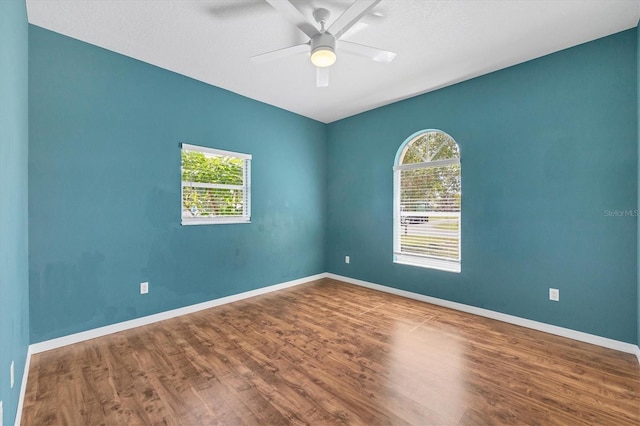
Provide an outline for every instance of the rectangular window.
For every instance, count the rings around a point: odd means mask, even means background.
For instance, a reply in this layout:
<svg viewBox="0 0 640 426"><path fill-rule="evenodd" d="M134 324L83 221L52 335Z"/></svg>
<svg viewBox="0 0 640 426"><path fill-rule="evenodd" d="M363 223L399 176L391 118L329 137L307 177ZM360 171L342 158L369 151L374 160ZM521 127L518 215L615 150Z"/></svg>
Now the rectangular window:
<svg viewBox="0 0 640 426"><path fill-rule="evenodd" d="M226 223L250 223L250 171L251 155L185 144L181 145L182 215L182 225Z"/></svg>
<svg viewBox="0 0 640 426"><path fill-rule="evenodd" d="M395 262L456 272L460 272L460 201L459 184L460 168L459 164L446 164L453 160L436 161L431 167L421 167L417 165L400 166L396 171L396 178L401 188L397 195L396 203L399 215L396 225L396 239ZM450 184L453 188L442 189L443 184Z"/></svg>

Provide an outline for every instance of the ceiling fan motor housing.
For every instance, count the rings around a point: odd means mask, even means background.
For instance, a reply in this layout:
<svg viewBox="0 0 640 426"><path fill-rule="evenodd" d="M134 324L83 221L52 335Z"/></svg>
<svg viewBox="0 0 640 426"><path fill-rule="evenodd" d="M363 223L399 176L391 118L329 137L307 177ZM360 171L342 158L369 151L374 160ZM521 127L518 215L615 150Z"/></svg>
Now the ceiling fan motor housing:
<svg viewBox="0 0 640 426"><path fill-rule="evenodd" d="M336 59L335 50L336 41L334 36L329 33L325 32L316 35L311 38L311 59L314 64L319 67L327 67L333 65Z"/></svg>

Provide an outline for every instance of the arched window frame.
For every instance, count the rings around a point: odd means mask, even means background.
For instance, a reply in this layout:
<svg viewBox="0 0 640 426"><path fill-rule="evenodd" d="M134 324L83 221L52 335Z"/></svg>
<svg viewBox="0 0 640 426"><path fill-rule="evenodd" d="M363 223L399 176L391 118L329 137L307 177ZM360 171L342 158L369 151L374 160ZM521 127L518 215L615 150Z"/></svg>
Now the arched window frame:
<svg viewBox="0 0 640 426"><path fill-rule="evenodd" d="M393 260L397 263L460 273L461 266L461 165L458 169L458 181L457 212L455 202L443 209L447 212L437 211L411 214L403 211L402 200L402 171L420 170L455 165L460 165L460 151L459 146L453 138L445 132L435 129L425 129L417 132L408 137L401 145L397 151L394 163L394 221L393 225L394 247ZM424 135L428 137L429 133L441 133L451 140L455 145L458 158L451 158L431 160L407 164L403 164L404 159L411 145ZM442 222L444 231L428 223L430 219L433 224L433 217ZM442 145L433 154L431 158L437 157ZM452 216L457 216L457 223L452 222ZM443 202L450 202L450 198L442 198ZM407 235L416 237L407 241ZM451 230L458 231L451 236ZM430 201L425 198L425 205ZM449 222L445 227L445 221ZM426 242L431 239L431 243Z"/></svg>

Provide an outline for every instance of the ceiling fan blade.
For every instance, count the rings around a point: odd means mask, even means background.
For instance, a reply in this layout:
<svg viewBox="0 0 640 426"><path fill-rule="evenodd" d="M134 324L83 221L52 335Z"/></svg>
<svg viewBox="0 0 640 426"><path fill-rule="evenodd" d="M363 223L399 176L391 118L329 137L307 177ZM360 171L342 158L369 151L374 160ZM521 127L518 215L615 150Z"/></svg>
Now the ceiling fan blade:
<svg viewBox="0 0 640 426"><path fill-rule="evenodd" d="M316 67L317 71L317 87L328 87L329 85L329 67Z"/></svg>
<svg viewBox="0 0 640 426"><path fill-rule="evenodd" d="M303 53L308 53L310 48L308 42L303 44L295 45L289 47L268 52L253 56L250 58L252 62L258 63L262 63L278 59L295 55Z"/></svg>
<svg viewBox="0 0 640 426"><path fill-rule="evenodd" d="M396 53L372 47L342 40L338 42L339 46L338 49L342 52L350 53L356 55L365 57L375 61L389 63L396 57Z"/></svg>
<svg viewBox="0 0 640 426"><path fill-rule="evenodd" d="M332 34L338 39L347 31L359 20L382 0L356 0L343 14L334 21L327 31Z"/></svg>
<svg viewBox="0 0 640 426"><path fill-rule="evenodd" d="M314 37L315 35L319 34L319 30L302 15L302 14L289 0L264 0L279 12L283 17L296 26L310 38Z"/></svg>

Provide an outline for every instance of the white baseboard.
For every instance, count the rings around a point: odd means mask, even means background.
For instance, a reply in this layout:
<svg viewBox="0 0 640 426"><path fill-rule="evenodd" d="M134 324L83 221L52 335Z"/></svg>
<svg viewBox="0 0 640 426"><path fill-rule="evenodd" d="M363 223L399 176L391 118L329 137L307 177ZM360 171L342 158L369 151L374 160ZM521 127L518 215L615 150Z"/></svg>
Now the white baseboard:
<svg viewBox="0 0 640 426"><path fill-rule="evenodd" d="M31 356L32 355L31 346L29 346L27 352L22 379L19 397L16 415L15 416L14 426L20 426L25 396L28 378L30 366Z"/></svg>
<svg viewBox="0 0 640 426"><path fill-rule="evenodd" d="M586 333L527 319L485 309L424 295L369 282L338 275L336 274L328 273L327 277L333 279L413 299L493 319L536 330L584 342L636 355L640 364L640 348L636 345Z"/></svg>
<svg viewBox="0 0 640 426"><path fill-rule="evenodd" d="M137 327L233 302L291 287L323 278L329 278L437 305L501 321L600 346L609 348L636 355L640 364L640 347L636 345L578 331L472 306L407 291L331 273L322 273L315 275L209 301L151 315L86 331L29 345L28 363L32 354L38 353ZM29 371L25 370L22 387L26 387L26 377Z"/></svg>
<svg viewBox="0 0 640 426"><path fill-rule="evenodd" d="M327 273L323 273L245 292L200 303L131 320L97 328L33 344L29 347L30 353L34 354L62 347L68 345L142 326L183 315L242 300L248 298L280 290L327 277Z"/></svg>

